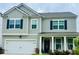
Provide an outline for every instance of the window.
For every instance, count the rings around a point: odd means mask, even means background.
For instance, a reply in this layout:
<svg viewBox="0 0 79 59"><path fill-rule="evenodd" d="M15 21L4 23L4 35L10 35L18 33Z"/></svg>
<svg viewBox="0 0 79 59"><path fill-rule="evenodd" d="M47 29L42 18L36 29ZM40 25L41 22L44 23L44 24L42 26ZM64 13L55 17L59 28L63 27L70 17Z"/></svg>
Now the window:
<svg viewBox="0 0 79 59"><path fill-rule="evenodd" d="M56 47L57 51L59 48L61 51L61 40L60 39L56 39Z"/></svg>
<svg viewBox="0 0 79 59"><path fill-rule="evenodd" d="M69 50L72 50L73 48L73 39L68 38L67 41L67 45Z"/></svg>
<svg viewBox="0 0 79 59"><path fill-rule="evenodd" d="M11 29L18 28L22 29L23 25L23 19L18 19L14 18L16 19L11 20L13 19L8 20L10 19L7 20L7 29Z"/></svg>
<svg viewBox="0 0 79 59"><path fill-rule="evenodd" d="M21 20L16 20L15 24L15 28L20 28L21 26Z"/></svg>
<svg viewBox="0 0 79 59"><path fill-rule="evenodd" d="M55 21L50 21L50 30L55 29L67 29L67 20L53 20Z"/></svg>
<svg viewBox="0 0 79 59"><path fill-rule="evenodd" d="M53 21L52 25L53 23L53 29L58 29L58 21Z"/></svg>
<svg viewBox="0 0 79 59"><path fill-rule="evenodd" d="M59 21L59 29L64 29L65 28L65 24L64 21Z"/></svg>
<svg viewBox="0 0 79 59"><path fill-rule="evenodd" d="M8 24L9 28L14 28L14 20L9 20L9 24L8 22L9 26Z"/></svg>
<svg viewBox="0 0 79 59"><path fill-rule="evenodd" d="M32 29L36 29L37 28L37 24L38 24L36 19L33 19L32 22Z"/></svg>
<svg viewBox="0 0 79 59"><path fill-rule="evenodd" d="M64 50L64 41L63 37L55 37L54 40L54 46L55 50Z"/></svg>

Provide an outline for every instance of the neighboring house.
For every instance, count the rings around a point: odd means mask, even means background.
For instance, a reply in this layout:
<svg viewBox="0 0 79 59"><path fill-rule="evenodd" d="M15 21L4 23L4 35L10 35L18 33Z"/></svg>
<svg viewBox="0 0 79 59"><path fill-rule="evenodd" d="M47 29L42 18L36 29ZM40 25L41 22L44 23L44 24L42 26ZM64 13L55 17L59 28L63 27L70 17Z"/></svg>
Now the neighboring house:
<svg viewBox="0 0 79 59"><path fill-rule="evenodd" d="M79 35L78 34L76 31L76 21L77 15L74 14L70 12L58 12L54 13L50 12L51 13L47 12L49 13L39 13L35 11L29 7L22 3L22 4L17 5L19 6L15 6L4 13L2 15L2 21L3 19L2 28L2 41L3 47L5 51L5 54L33 54L35 53L35 49L38 48L39 48L39 52L40 54L43 53L48 53L50 49L51 50L52 50L53 53L54 51L55 50L59 50L61 51L66 50L64 51L68 50L72 50L75 49L75 46L73 42L74 42L73 38Z"/></svg>

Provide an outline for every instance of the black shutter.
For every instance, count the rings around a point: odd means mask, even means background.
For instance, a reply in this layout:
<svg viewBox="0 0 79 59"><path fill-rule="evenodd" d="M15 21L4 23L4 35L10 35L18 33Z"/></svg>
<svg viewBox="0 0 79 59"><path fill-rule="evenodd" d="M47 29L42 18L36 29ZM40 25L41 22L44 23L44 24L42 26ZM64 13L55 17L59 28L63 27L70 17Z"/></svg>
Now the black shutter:
<svg viewBox="0 0 79 59"><path fill-rule="evenodd" d="M19 28L23 29L23 19L21 19L21 27Z"/></svg>
<svg viewBox="0 0 79 59"><path fill-rule="evenodd" d="M67 29L67 20L65 20L65 29Z"/></svg>
<svg viewBox="0 0 79 59"><path fill-rule="evenodd" d="M53 25L51 20L50 23L50 30L52 30L52 25Z"/></svg>
<svg viewBox="0 0 79 59"><path fill-rule="evenodd" d="M7 30L9 27L9 19L7 19Z"/></svg>

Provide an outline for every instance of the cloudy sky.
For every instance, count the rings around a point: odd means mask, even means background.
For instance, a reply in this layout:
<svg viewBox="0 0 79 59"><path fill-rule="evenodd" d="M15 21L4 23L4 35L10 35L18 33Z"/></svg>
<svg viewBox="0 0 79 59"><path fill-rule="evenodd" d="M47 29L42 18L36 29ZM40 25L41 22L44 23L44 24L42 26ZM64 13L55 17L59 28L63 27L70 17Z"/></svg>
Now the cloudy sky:
<svg viewBox="0 0 79 59"><path fill-rule="evenodd" d="M78 15L79 16L79 4L75 3L74 4L72 3L67 4L69 3L31 3L33 4L29 3L24 3L33 9L38 12L72 12ZM0 3L0 12L3 13L14 6L19 5L16 3ZM77 19L77 30L79 33L79 17ZM1 20L0 23L1 25Z"/></svg>

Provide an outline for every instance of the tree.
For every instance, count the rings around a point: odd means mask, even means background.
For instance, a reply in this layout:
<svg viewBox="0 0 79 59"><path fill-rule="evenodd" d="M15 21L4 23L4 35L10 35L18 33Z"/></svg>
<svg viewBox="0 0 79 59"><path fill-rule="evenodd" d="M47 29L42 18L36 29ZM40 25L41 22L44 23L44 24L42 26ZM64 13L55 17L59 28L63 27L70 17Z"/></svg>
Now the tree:
<svg viewBox="0 0 79 59"><path fill-rule="evenodd" d="M79 55L79 37L75 37L77 38L74 38L74 42L75 46L74 54L75 54Z"/></svg>

